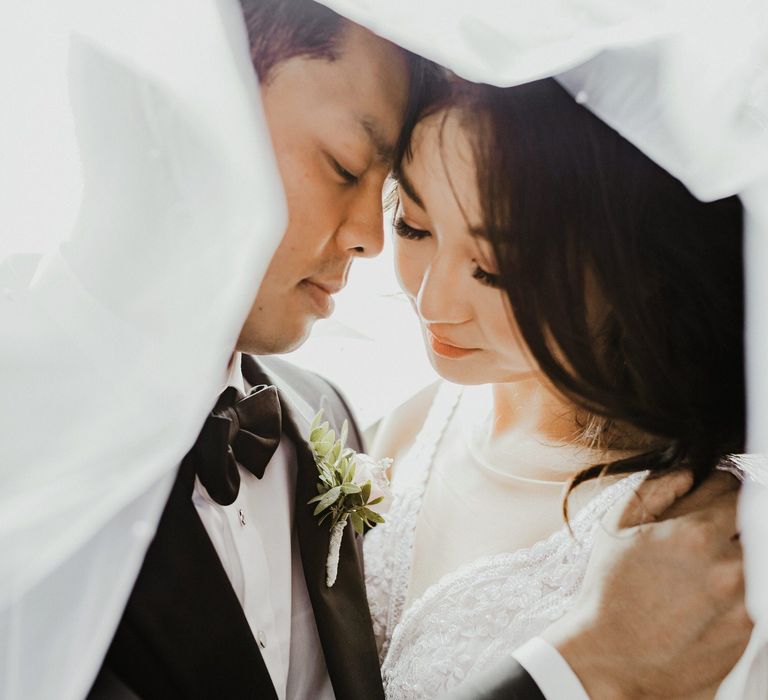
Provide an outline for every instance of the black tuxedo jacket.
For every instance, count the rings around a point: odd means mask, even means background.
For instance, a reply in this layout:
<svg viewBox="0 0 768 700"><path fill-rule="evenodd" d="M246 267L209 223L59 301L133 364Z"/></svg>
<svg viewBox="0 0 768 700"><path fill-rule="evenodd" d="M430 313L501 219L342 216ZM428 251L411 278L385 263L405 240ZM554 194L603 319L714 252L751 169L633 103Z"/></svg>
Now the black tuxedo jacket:
<svg viewBox="0 0 768 700"><path fill-rule="evenodd" d="M88 700L238 700L254 699L276 700L276 693L259 649L232 586L192 502L195 468L189 455L183 461L157 529L100 672ZM345 418L350 421L349 446L362 451L362 438L345 401L333 386L318 376L274 358L255 360L245 354L242 359L243 376L250 385L275 384L279 390L283 411L284 437L293 441L297 456L295 520L306 583L331 683L338 700L383 700L384 696L363 579L361 539L349 525L342 541L337 582L330 589L325 584L325 567L330 535L327 525L319 526L307 501L316 495L317 471L306 441L308 422L294 404L297 396L314 411L324 404L326 415L339 427ZM483 679L483 685L464 686L457 698L544 700L534 683L521 667L512 661L501 675Z"/></svg>
<svg viewBox="0 0 768 700"><path fill-rule="evenodd" d="M90 698L135 697L150 700L197 699L201 700L270 699L277 697L262 656L233 589L191 500L195 470L185 458ZM325 584L325 567L330 535L327 525L319 526L307 501L316 495L317 470L305 439L309 425L289 397L298 395L315 412L323 403L334 422L350 421L349 447L362 450L362 439L344 400L332 386L318 376L275 359L257 362L249 356L242 356L242 370L249 385L268 383L279 386L283 411L284 437L293 441L297 456L295 521L306 582L333 690L339 700L383 699L377 652L367 606L362 568L361 540L349 525L342 542L337 583L330 589Z"/></svg>

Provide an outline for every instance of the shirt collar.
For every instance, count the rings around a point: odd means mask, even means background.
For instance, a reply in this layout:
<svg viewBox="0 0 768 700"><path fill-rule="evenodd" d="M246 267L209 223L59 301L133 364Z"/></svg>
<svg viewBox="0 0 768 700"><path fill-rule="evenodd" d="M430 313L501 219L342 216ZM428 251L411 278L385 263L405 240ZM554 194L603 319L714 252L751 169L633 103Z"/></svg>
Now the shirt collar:
<svg viewBox="0 0 768 700"><path fill-rule="evenodd" d="M247 393L245 387L244 379L242 374L241 361L241 353L237 352L233 354L226 371L228 372L225 385L222 387L222 391L230 386L235 388L244 395Z"/></svg>

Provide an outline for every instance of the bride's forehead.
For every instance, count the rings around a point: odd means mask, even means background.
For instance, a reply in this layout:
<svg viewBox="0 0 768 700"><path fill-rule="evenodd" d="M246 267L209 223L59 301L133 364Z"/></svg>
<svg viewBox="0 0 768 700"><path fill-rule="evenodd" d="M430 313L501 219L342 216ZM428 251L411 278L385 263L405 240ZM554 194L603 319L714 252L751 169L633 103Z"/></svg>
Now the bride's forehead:
<svg viewBox="0 0 768 700"><path fill-rule="evenodd" d="M477 209L477 183L474 145L465 120L454 110L442 110L427 117L418 123L413 133L411 155L403 162L401 172L426 203L430 200L450 198L457 199L457 205L474 219L479 218L474 215Z"/></svg>

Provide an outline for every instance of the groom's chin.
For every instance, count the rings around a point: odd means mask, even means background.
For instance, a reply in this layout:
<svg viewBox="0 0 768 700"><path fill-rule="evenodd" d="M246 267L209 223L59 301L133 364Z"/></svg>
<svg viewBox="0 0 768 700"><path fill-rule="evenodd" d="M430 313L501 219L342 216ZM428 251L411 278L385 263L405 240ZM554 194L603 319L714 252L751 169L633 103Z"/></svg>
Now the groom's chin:
<svg viewBox="0 0 768 700"><path fill-rule="evenodd" d="M307 318L283 320L270 329L269 324L251 324L246 322L237 341L236 350L247 354L260 355L282 354L291 352L299 348L308 338L316 319L307 315Z"/></svg>

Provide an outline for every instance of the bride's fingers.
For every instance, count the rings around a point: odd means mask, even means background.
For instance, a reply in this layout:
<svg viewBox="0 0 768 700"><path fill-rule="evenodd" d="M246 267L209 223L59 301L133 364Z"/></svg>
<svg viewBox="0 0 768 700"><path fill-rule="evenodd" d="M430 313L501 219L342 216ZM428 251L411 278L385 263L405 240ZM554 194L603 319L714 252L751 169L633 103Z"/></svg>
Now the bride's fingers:
<svg viewBox="0 0 768 700"><path fill-rule="evenodd" d="M677 501L689 491L693 482L693 474L688 470L680 470L659 478L646 480L632 493L627 496L623 504L619 504L615 512L620 513L616 524L619 529L634 527L646 523L655 521Z"/></svg>

